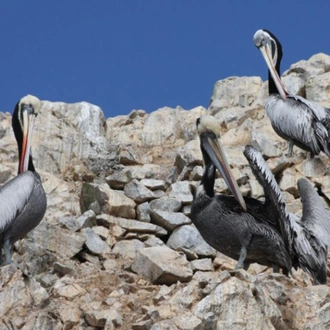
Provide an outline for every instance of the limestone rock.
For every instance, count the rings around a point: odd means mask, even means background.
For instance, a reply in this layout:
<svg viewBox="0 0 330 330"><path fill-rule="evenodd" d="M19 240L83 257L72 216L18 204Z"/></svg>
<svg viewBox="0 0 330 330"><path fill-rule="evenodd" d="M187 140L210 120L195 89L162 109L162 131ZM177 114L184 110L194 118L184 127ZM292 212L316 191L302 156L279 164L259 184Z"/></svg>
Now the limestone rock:
<svg viewBox="0 0 330 330"><path fill-rule="evenodd" d="M224 108L229 108L237 106L244 107L251 105L255 101L255 96L260 89L262 84L262 80L258 77L230 77L223 80L216 82L213 92L210 105L210 114L213 115L217 113Z"/></svg>
<svg viewBox="0 0 330 330"><path fill-rule="evenodd" d="M103 257L107 255L110 251L110 249L108 245L101 239L99 235L96 234L93 230L89 228L82 229L82 233L86 236L86 240L85 244L88 250L92 253Z"/></svg>
<svg viewBox="0 0 330 330"><path fill-rule="evenodd" d="M153 283L169 285L178 281L186 282L190 280L192 276L192 272L186 259L184 256L172 250L165 246L158 247L151 247L138 250L135 261L132 267L134 271L148 279ZM159 256L163 256L160 259Z"/></svg>
<svg viewBox="0 0 330 330"><path fill-rule="evenodd" d="M148 202L144 202L146 203L139 204L136 209L137 215L138 220L146 222L150 222L151 221L150 212L150 206Z"/></svg>
<svg viewBox="0 0 330 330"><path fill-rule="evenodd" d="M177 182L172 184L168 190L168 193L170 198L174 198L180 201L183 205L192 203L193 200L193 196L191 192L190 186L188 181L183 181L181 182Z"/></svg>
<svg viewBox="0 0 330 330"><path fill-rule="evenodd" d="M137 203L142 203L146 201L150 200L154 198L154 193L153 195L152 191L147 188L141 183L135 179L132 180L132 181L125 185L124 190L125 195L129 198L134 200Z"/></svg>
<svg viewBox="0 0 330 330"><path fill-rule="evenodd" d="M177 212L181 207L182 203L178 200L174 198L163 197L163 198L152 200L150 203L150 209L153 210L161 210L171 212Z"/></svg>
<svg viewBox="0 0 330 330"><path fill-rule="evenodd" d="M133 240L123 240L116 243L112 250L113 253L118 256L127 258L134 259L137 251L145 247L144 243L139 240L135 239L131 239Z"/></svg>
<svg viewBox="0 0 330 330"><path fill-rule="evenodd" d="M35 229L31 231L28 235L32 240L48 250L56 253L61 256L65 256L70 258L77 254L81 250L84 243L85 243L86 239L81 233L76 233L63 229L42 221Z"/></svg>
<svg viewBox="0 0 330 330"><path fill-rule="evenodd" d="M214 257L216 253L216 250L209 246L203 239L198 231L194 226L189 225L185 225L175 229L166 244L171 248L178 251L191 251L195 253L199 256L206 257Z"/></svg>
<svg viewBox="0 0 330 330"><path fill-rule="evenodd" d="M109 188L104 185L100 185L92 183L84 183L82 188L80 201L82 213L88 210L91 204L96 201L100 206L103 213L109 214L126 218L135 218L135 203L130 198L126 197L122 191L113 190Z"/></svg>
<svg viewBox="0 0 330 330"><path fill-rule="evenodd" d="M187 224L191 223L190 219L182 213L174 212L170 212L159 210L152 210L151 215L153 222L162 227L170 231L173 231L176 227Z"/></svg>

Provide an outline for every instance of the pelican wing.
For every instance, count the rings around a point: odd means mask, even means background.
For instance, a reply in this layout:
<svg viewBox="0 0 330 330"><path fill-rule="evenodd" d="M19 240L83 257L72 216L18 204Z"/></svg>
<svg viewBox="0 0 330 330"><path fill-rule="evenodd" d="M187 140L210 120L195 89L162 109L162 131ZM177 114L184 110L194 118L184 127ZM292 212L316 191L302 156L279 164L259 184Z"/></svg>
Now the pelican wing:
<svg viewBox="0 0 330 330"><path fill-rule="evenodd" d="M321 199L315 189L309 181L303 178L298 180L298 188L300 195L302 203L303 209L303 215L301 220L304 227L305 227L316 237L324 244L329 247L330 245L330 216L325 208Z"/></svg>
<svg viewBox="0 0 330 330"><path fill-rule="evenodd" d="M34 175L28 171L17 176L1 187L0 192L0 234L4 232L7 228L17 216L17 215L21 213L28 201L33 190L35 179Z"/></svg>
<svg viewBox="0 0 330 330"><path fill-rule="evenodd" d="M276 215L275 217L278 221L276 225L280 231L288 249L291 255L292 249L292 229L290 226L290 215L288 212L281 192L273 174L270 170L262 156L260 152L253 147L249 145L245 147L244 154L248 161L251 167L253 173L264 190L267 205L272 211Z"/></svg>

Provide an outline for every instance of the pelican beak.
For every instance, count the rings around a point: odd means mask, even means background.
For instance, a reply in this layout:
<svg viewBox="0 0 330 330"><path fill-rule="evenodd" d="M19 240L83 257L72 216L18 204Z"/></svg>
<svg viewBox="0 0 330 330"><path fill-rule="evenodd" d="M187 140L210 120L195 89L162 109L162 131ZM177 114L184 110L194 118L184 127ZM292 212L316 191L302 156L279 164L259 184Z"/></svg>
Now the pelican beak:
<svg viewBox="0 0 330 330"><path fill-rule="evenodd" d="M34 111L34 109L32 105L30 105L22 103L21 105L22 121L23 140L22 147L22 151L19 168L19 173L21 173L28 170L26 169L28 169L30 153L31 143L32 134L34 122L36 115Z"/></svg>
<svg viewBox="0 0 330 330"><path fill-rule="evenodd" d="M246 204L241 193L234 177L232 173L225 154L221 145L220 141L214 136L212 139L209 135L202 137L201 135L201 140L202 146L205 151L208 155L216 168L218 169L226 183L231 192L234 196L244 211L248 211L247 210Z"/></svg>
<svg viewBox="0 0 330 330"><path fill-rule="evenodd" d="M277 88L277 89L283 100L286 100L287 96L287 94L282 83L280 78L274 66L274 64L272 58L272 51L270 45L266 42L264 43L258 47L267 65L273 79Z"/></svg>

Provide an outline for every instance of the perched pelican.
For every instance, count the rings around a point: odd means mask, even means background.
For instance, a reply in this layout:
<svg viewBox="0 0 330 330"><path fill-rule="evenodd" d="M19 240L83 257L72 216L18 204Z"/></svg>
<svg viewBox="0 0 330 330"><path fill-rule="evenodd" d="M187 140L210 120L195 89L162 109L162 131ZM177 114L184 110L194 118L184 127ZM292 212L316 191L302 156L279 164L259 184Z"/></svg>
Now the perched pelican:
<svg viewBox="0 0 330 330"><path fill-rule="evenodd" d="M326 283L327 265L327 247L330 243L330 220L320 198L310 183L303 178L297 182L303 205L303 215L301 220L298 216L288 213L282 194L274 177L260 153L250 145L245 148L244 154L250 165L255 176L264 189L265 202L247 197L243 198L234 179L219 140L219 126L212 116L204 116L197 120L197 126L201 142L201 146L204 162L204 172L201 184L197 189L192 206L192 220L203 237L209 244L217 250L238 261L236 268L248 268L249 264L255 262L272 267L276 272L280 267L287 276L292 266L301 268L310 274L316 283ZM219 170L234 197L223 195L214 195L215 167Z"/></svg>
<svg viewBox="0 0 330 330"><path fill-rule="evenodd" d="M300 96L290 95L284 88L280 78L280 65L282 57L282 47L278 39L269 31L265 30L259 30L255 33L253 38L255 46L260 50L265 60L269 70L268 71L269 96L265 105L266 112L276 133L284 139L289 141L289 149L288 156L292 156L293 144L303 149L311 152L312 156L317 155L322 151L330 157L330 110L314 103L308 101Z"/></svg>
<svg viewBox="0 0 330 330"><path fill-rule="evenodd" d="M220 134L220 127L212 116L203 116L197 120L197 127L200 138L201 146L204 162L204 172L201 184L197 189L191 211L193 222L207 243L220 252L238 261L236 268L248 268L250 263L256 262L264 265L273 267L277 272L280 267L287 276L292 266L291 258L286 247L285 242L276 226L278 220L274 211L277 207L271 200L264 203L251 198L243 198L232 174L219 140ZM224 195L214 195L215 167L219 170L229 188L235 197ZM273 220L273 225L269 223Z"/></svg>
<svg viewBox="0 0 330 330"><path fill-rule="evenodd" d="M46 197L41 181L40 177L35 170L30 152L32 133L34 121L41 107L40 100L33 95L27 95L16 104L12 118L12 125L18 146L19 158L18 175L0 188L0 264L11 264L11 260L10 245L23 237L40 223L45 213L47 204ZM5 254L5 263L3 263L1 252L3 247Z"/></svg>

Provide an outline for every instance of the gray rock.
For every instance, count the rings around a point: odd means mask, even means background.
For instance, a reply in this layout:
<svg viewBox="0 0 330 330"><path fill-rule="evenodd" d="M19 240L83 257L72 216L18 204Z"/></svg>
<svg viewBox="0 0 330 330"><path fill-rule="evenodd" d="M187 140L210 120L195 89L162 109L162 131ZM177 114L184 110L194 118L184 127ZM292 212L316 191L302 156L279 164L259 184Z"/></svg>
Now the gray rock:
<svg viewBox="0 0 330 330"><path fill-rule="evenodd" d="M45 222L41 222L35 229L31 231L28 235L32 240L48 250L56 253L61 256L71 258L78 253L81 249L86 240L85 236L80 233L74 233Z"/></svg>
<svg viewBox="0 0 330 330"><path fill-rule="evenodd" d="M89 228L82 229L82 233L86 236L86 241L85 243L88 250L92 253L96 255L103 256L110 253L110 248L93 230Z"/></svg>
<svg viewBox="0 0 330 330"><path fill-rule="evenodd" d="M64 228L74 232L79 230L79 227L77 223L76 222L76 218L72 216L63 216L58 219L58 221L61 225Z"/></svg>
<svg viewBox="0 0 330 330"><path fill-rule="evenodd" d="M124 190L125 195L129 198L134 200L137 203L142 203L146 201L150 200L154 198L154 193L153 195L152 191L147 188L137 180L133 179L132 181L125 185Z"/></svg>
<svg viewBox="0 0 330 330"><path fill-rule="evenodd" d="M214 249L205 242L198 231L194 226L188 225L184 225L174 230L166 244L171 248L177 251L184 251L186 250L191 251L201 257L215 257L217 251Z"/></svg>
<svg viewBox="0 0 330 330"><path fill-rule="evenodd" d="M138 220L145 222L149 222L151 221L150 212L150 207L148 202L144 202L146 203L139 204L136 209L137 215Z"/></svg>
<svg viewBox="0 0 330 330"><path fill-rule="evenodd" d="M149 233L154 234L158 236L162 236L167 234L167 231L163 228L159 226L149 223L147 223L135 220L131 220L118 217L117 217L110 216L105 214L101 216L97 216L97 221L101 221L103 223L107 222L109 224L116 224L118 225L129 232L142 233Z"/></svg>
<svg viewBox="0 0 330 330"><path fill-rule="evenodd" d="M103 240L107 240L107 239L109 236L109 229L104 227L105 226L94 226L92 229L95 233L96 234L102 238Z"/></svg>
<svg viewBox="0 0 330 330"><path fill-rule="evenodd" d="M132 270L143 276L155 284L165 284L170 285L179 281L184 282L189 281L192 277L192 272L189 266L189 264L184 255L178 253L165 246L156 247L144 248L137 251L136 257L132 266Z"/></svg>
<svg viewBox="0 0 330 330"><path fill-rule="evenodd" d="M150 203L150 209L153 210L161 210L171 212L177 212L181 207L182 203L176 199L175 198L171 198L165 197L160 199L152 200Z"/></svg>
<svg viewBox="0 0 330 330"><path fill-rule="evenodd" d="M168 188L168 193L170 198L174 198L180 201L183 205L192 203L193 199L193 196L191 192L190 185L188 181L180 181L182 182L177 182L171 185L169 189Z"/></svg>
<svg viewBox="0 0 330 330"><path fill-rule="evenodd" d="M124 192L110 189L105 185L100 185L93 183L84 183L81 192L80 202L82 213L89 209L90 205L94 202L97 201L99 204L103 213L109 214L126 218L135 218L135 205L134 201L124 195Z"/></svg>
<svg viewBox="0 0 330 330"><path fill-rule="evenodd" d="M118 256L123 258L127 258L134 259L137 251L145 247L144 243L139 240L135 239L131 239L133 240L124 240L117 242L114 246L112 250L113 253Z"/></svg>
<svg viewBox="0 0 330 330"><path fill-rule="evenodd" d="M96 225L96 215L94 211L93 210L89 210L85 212L82 215L76 219L77 225L79 229L83 228L92 227Z"/></svg>
<svg viewBox="0 0 330 330"><path fill-rule="evenodd" d="M170 212L159 210L152 210L151 213L151 217L154 223L170 231L172 231L179 226L191 223L191 220L186 216L182 213L174 212Z"/></svg>
<svg viewBox="0 0 330 330"><path fill-rule="evenodd" d="M212 264L212 259L208 258L206 258L202 259L194 260L190 262L192 270L195 272L196 271L214 271L213 262Z"/></svg>
<svg viewBox="0 0 330 330"><path fill-rule="evenodd" d="M156 190L165 190L166 188L166 183L164 180L148 179L143 179L139 182L149 189L153 191Z"/></svg>
<svg viewBox="0 0 330 330"><path fill-rule="evenodd" d="M110 187L110 188L115 189L120 189L120 190L124 189L124 186L132 180L132 176L130 171L126 170L119 170L115 171L110 175L105 178L106 181Z"/></svg>
<svg viewBox="0 0 330 330"><path fill-rule="evenodd" d="M107 322L110 321L116 326L121 326L122 324L122 318L120 314L114 309L107 309L105 310L91 311L86 313L85 317L88 324L91 326L99 328L103 328L105 327Z"/></svg>

